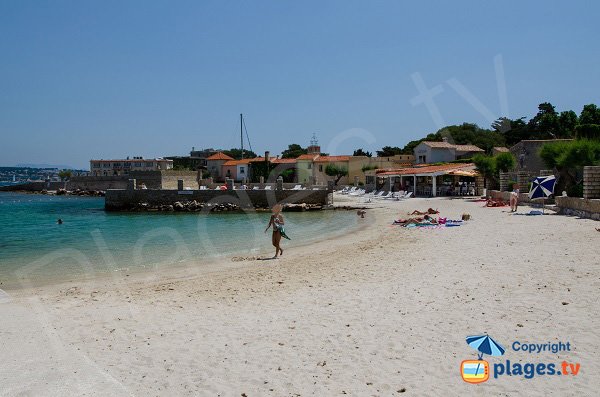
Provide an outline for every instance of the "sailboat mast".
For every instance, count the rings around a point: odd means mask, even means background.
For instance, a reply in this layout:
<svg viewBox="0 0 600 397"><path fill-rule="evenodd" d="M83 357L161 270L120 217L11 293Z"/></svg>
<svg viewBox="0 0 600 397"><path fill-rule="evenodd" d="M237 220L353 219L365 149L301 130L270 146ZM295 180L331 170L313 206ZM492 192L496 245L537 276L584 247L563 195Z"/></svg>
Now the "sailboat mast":
<svg viewBox="0 0 600 397"><path fill-rule="evenodd" d="M244 142L243 135L243 114L240 114L240 130L241 148L241 158L243 161L244 155L243 151L244 149L243 140Z"/></svg>

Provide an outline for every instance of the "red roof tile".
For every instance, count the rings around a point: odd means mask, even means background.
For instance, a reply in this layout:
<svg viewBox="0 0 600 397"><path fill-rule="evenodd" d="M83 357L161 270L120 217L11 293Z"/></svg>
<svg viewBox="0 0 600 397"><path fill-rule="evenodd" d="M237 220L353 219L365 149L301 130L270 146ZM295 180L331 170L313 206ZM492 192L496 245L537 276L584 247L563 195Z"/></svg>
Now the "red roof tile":
<svg viewBox="0 0 600 397"><path fill-rule="evenodd" d="M339 156L320 156L315 160L313 161L318 162L338 162L349 161L351 156L347 155L341 155Z"/></svg>
<svg viewBox="0 0 600 397"><path fill-rule="evenodd" d="M296 158L296 160L316 160L319 156L320 155L314 154L303 154Z"/></svg>
<svg viewBox="0 0 600 397"><path fill-rule="evenodd" d="M206 160L234 160L233 158L227 155L222 152L217 152L219 153L216 153L207 158Z"/></svg>
<svg viewBox="0 0 600 397"><path fill-rule="evenodd" d="M272 158L271 163L276 164L291 164L296 163L296 159L290 158L286 158L284 159L273 159Z"/></svg>

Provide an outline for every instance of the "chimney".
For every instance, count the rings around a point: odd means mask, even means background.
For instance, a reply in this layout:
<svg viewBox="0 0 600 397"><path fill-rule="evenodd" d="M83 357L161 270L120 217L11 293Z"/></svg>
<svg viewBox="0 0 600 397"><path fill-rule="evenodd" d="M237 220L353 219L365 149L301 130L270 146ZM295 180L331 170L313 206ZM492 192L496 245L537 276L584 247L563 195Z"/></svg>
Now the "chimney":
<svg viewBox="0 0 600 397"><path fill-rule="evenodd" d="M264 158L265 158L265 162L269 162L270 160L270 153L269 151L265 151Z"/></svg>

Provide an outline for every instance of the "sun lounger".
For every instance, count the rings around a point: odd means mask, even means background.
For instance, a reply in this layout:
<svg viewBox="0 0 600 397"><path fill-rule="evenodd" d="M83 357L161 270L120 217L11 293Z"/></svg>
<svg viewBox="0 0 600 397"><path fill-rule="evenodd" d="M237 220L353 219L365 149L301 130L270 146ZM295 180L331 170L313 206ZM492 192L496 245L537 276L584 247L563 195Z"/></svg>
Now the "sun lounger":
<svg viewBox="0 0 600 397"><path fill-rule="evenodd" d="M272 186L271 188L271 185L266 185L268 186L265 186L264 190L271 190Z"/></svg>
<svg viewBox="0 0 600 397"><path fill-rule="evenodd" d="M387 193L379 197L376 198L380 199L388 199L393 197L393 192L387 192Z"/></svg>

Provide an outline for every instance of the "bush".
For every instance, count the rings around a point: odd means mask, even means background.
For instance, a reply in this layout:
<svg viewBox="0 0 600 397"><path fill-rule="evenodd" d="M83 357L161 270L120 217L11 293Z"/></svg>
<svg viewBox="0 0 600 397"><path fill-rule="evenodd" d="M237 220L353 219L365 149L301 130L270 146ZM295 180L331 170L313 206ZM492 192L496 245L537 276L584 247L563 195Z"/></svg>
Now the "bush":
<svg viewBox="0 0 600 397"><path fill-rule="evenodd" d="M600 140L600 125L596 124L582 124L575 127L575 131L577 138L581 139L585 139Z"/></svg>
<svg viewBox="0 0 600 397"><path fill-rule="evenodd" d="M500 153L494 157L496 168L495 166L497 172L507 172L515 168L516 162L515 158L512 154L508 152L503 152L505 153Z"/></svg>
<svg viewBox="0 0 600 397"><path fill-rule="evenodd" d="M578 184L572 185L566 188L567 194L570 197L583 197L583 184L579 183L581 184Z"/></svg>

